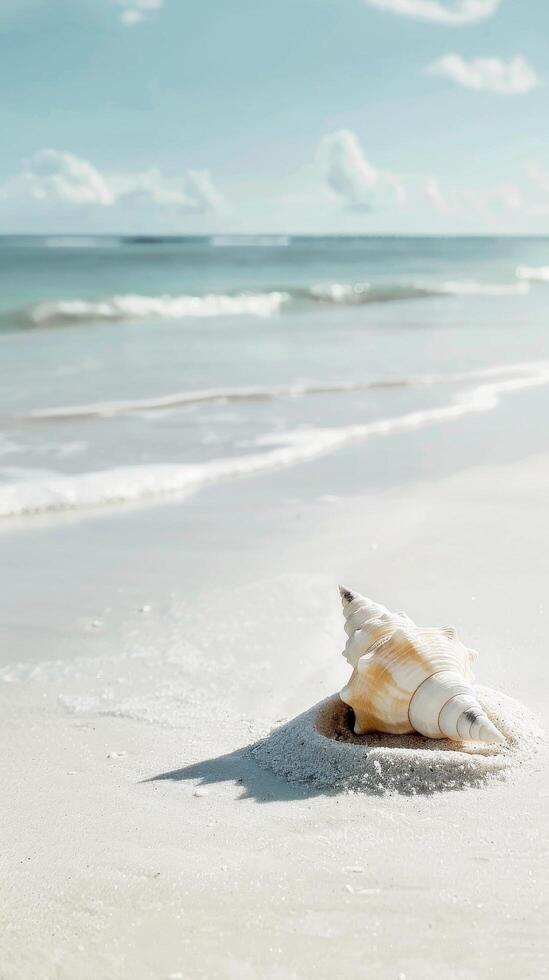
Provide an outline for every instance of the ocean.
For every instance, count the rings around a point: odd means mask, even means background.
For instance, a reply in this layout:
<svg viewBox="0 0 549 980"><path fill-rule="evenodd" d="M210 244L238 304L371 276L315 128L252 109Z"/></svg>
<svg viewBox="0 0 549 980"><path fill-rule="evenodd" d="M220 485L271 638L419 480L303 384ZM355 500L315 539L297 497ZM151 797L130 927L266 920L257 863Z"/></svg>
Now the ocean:
<svg viewBox="0 0 549 980"><path fill-rule="evenodd" d="M80 511L83 517L96 509L187 497L207 486L275 470L298 470L304 485L317 495L362 491L381 476L382 462L373 463L365 448L374 443L402 447L410 431L424 430L448 444L447 459L465 450L452 442L452 423L457 417L486 415L503 403L512 427L512 393L549 384L547 305L549 294L549 238L493 238L224 236L206 238L102 237L5 237L0 239L0 349L4 376L0 392L0 517L32 520L38 513ZM305 470L313 460L348 453L344 478L329 469L323 486ZM505 453L505 426L494 440L494 460ZM427 439L421 465L428 470L429 444ZM474 454L474 438L466 449Z"/></svg>

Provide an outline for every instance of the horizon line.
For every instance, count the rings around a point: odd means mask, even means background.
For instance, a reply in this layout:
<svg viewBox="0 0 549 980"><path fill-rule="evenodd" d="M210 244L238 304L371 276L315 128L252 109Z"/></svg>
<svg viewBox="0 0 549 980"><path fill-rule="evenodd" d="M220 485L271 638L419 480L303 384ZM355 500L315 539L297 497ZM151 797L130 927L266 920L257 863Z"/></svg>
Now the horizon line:
<svg viewBox="0 0 549 980"><path fill-rule="evenodd" d="M317 239L322 238L345 239L380 238L386 239L399 238L422 239L437 238L462 239L481 238L502 239L549 239L549 232L523 232L519 233L507 232L361 232L357 233L321 232L218 232L198 233L186 232L182 233L170 232L166 233L132 232L100 232L90 231L60 232L56 231L40 232L0 232L0 239L29 238L115 238L139 241L173 240L192 239L209 240L213 238L246 239L262 238L279 239L283 238L294 239Z"/></svg>

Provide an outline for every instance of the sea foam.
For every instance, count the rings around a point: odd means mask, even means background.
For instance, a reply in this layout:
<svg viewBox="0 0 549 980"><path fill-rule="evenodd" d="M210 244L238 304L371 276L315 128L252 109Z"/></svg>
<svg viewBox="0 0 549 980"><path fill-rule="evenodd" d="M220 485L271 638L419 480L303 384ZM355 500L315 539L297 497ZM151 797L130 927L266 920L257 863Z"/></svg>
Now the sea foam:
<svg viewBox="0 0 549 980"><path fill-rule="evenodd" d="M516 276L519 280L528 282L531 281L549 283L549 266L532 267L521 265L516 268Z"/></svg>
<svg viewBox="0 0 549 980"><path fill-rule="evenodd" d="M540 362L527 362L504 366L496 366L464 372L459 372L390 376L363 381L359 380L324 382L296 382L292 384L243 387L223 387L176 392L145 398L94 402L81 404L47 407L9 417L18 421L31 422L45 422L97 417L106 418L138 412L162 411L204 404L274 401L281 399L294 399L322 395L347 394L385 388L416 387L443 385L520 373L536 374L540 367Z"/></svg>
<svg viewBox="0 0 549 980"><path fill-rule="evenodd" d="M372 437L416 430L430 424L451 421L473 413L494 410L503 395L549 383L549 361L483 370L480 384L457 391L449 404L410 412L403 415L340 427L310 428L265 435L256 440L255 447L260 451L242 455L215 459L199 464L164 464L125 466L107 470L17 482L0 487L0 517L47 513L139 501L159 497L185 494L230 478L251 476L304 463L352 443Z"/></svg>
<svg viewBox="0 0 549 980"><path fill-rule="evenodd" d="M257 386L253 387L223 387L172 393L155 397L128 400L106 401L77 405L70 405L39 409L14 417L21 421L49 421L96 417L108 418L113 416L130 414L134 412L174 409L203 404L251 402L258 401L272 401L280 399L294 399L312 395L343 394L389 387L408 387L452 381L452 375L415 375L401 378L397 377L363 382L357 381L326 383L296 383L289 385Z"/></svg>
<svg viewBox="0 0 549 980"><path fill-rule="evenodd" d="M448 281L432 288L438 293L459 296L480 296L492 297L501 296L524 295L529 292L529 282L523 281L512 283L502 283L480 282L472 280L458 280L456 281Z"/></svg>
<svg viewBox="0 0 549 980"><path fill-rule="evenodd" d="M136 294L116 295L96 300L74 299L43 301L11 314L14 320L28 326L43 326L84 322L137 320L150 318L157 319L179 319L189 317L246 316L266 317L276 313L289 298L288 293L274 291L263 293L243 293L235 295L213 294L201 296L184 295L176 296L145 296ZM3 314L5 320L10 314Z"/></svg>
<svg viewBox="0 0 549 980"><path fill-rule="evenodd" d="M85 298L65 298L41 301L18 309L2 312L0 319L11 326L29 327L56 326L81 323L130 321L147 319L176 320L191 318L238 317L243 316L266 318L287 309L299 310L311 304L319 306L348 306L379 304L426 299L446 296L467 297L523 296L529 292L531 279L544 279L549 269L532 269L520 266L516 273L518 280L510 283L479 282L472 280L445 281L438 283L398 283L374 284L367 282L345 283L332 282L267 290L198 295L158 295L122 294L93 299Z"/></svg>
<svg viewBox="0 0 549 980"><path fill-rule="evenodd" d="M306 293L309 298L318 302L347 305L383 303L448 296L464 297L468 296L487 297L526 295L529 291L529 284L525 281L506 283L483 282L472 280L456 280L437 283L420 283L375 285L368 282L315 284Z"/></svg>

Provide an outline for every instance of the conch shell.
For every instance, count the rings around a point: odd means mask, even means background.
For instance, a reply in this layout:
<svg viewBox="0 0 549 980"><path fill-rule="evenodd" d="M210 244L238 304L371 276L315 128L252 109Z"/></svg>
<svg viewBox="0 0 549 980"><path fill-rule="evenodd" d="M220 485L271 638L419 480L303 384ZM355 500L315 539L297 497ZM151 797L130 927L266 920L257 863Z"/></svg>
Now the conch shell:
<svg viewBox="0 0 549 980"><path fill-rule="evenodd" d="M472 686L471 663L476 654L461 643L454 627L420 628L404 613L393 614L385 607L359 594L340 587L348 639L343 655L354 669L350 681L340 693L341 700L352 708L355 718L354 733L361 734L374 731L395 734L417 732L429 738L490 743L503 743L505 739L489 719L480 704Z"/></svg>

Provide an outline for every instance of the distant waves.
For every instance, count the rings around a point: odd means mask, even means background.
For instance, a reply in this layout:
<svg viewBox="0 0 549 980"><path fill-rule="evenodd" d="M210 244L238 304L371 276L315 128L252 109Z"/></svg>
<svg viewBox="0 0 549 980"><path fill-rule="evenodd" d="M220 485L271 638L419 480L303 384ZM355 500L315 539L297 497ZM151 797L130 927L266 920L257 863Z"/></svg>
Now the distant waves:
<svg viewBox="0 0 549 980"><path fill-rule="evenodd" d="M265 317L274 314L289 297L286 293L274 291L263 293L242 293L234 295L214 294L199 296L186 295L174 296L167 295L145 296L137 294L115 295L96 300L78 299L46 300L2 315L3 320L18 326L35 327L87 322L103 322L151 319L171 319L176 320L190 317L249 316Z"/></svg>
<svg viewBox="0 0 549 980"><path fill-rule="evenodd" d="M549 267L534 269L519 266L516 281L508 283L480 282L472 280L445 281L438 283L399 283L373 284L368 282L348 283L317 283L309 286L228 293L165 295L118 294L97 298L67 298L47 300L0 313L0 327L19 329L60 326L73 324L146 320L183 320L189 318L243 317L266 318L287 310L309 307L368 305L446 297L477 297L522 296L529 292L531 282L549 282Z"/></svg>

